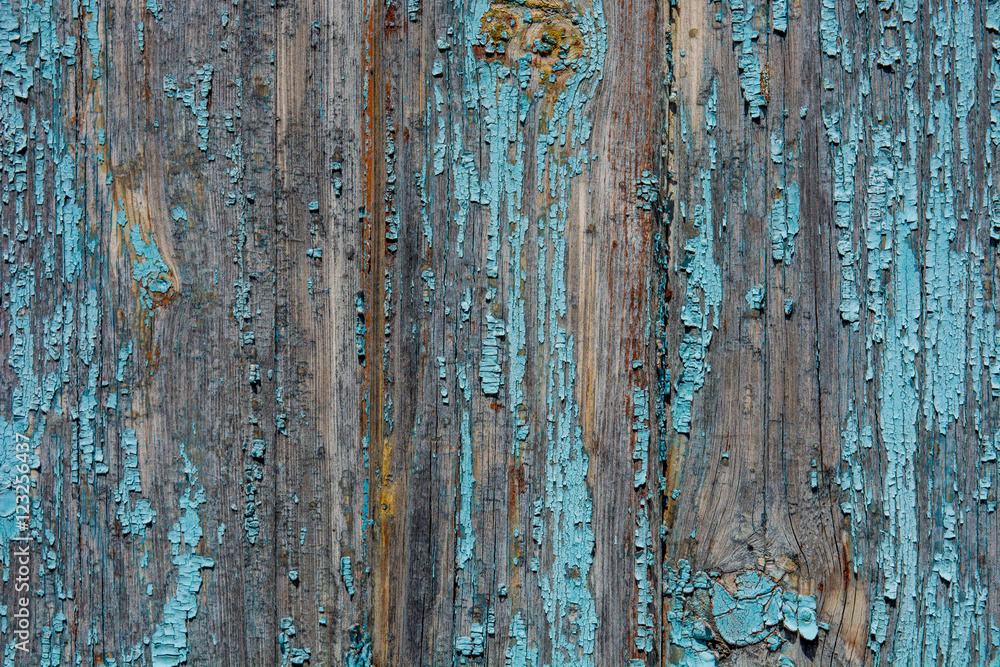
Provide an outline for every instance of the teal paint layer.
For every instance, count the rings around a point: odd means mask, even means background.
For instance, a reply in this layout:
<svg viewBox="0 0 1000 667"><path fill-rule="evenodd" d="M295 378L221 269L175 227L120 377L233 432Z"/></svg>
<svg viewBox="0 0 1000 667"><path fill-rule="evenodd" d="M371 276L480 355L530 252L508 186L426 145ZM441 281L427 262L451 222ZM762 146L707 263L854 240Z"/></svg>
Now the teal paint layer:
<svg viewBox="0 0 1000 667"><path fill-rule="evenodd" d="M771 158L777 172L776 187L771 206L769 221L772 250L772 258L776 261L782 261L786 264L790 264L795 250L795 238L799 232L801 199L798 184L795 179L796 152L786 153L784 149L785 138L783 133L774 132L771 136Z"/></svg>
<svg viewBox="0 0 1000 667"><path fill-rule="evenodd" d="M634 445L633 460L638 461L639 465L634 474L634 487L638 488L646 484L648 470L650 435L649 416L649 401L648 392L641 388L635 387L632 394L633 420L632 429L634 433Z"/></svg>
<svg viewBox="0 0 1000 667"><path fill-rule="evenodd" d="M635 650L647 653L653 652L655 635L655 610L651 609L653 604L653 585L649 571L655 562L654 546L646 502L643 497L636 515L636 525L634 529L634 574L637 586L636 607L636 632L634 642Z"/></svg>
<svg viewBox="0 0 1000 667"><path fill-rule="evenodd" d="M343 556L341 559L341 576L346 589L349 595L353 596L355 593L351 556Z"/></svg>
<svg viewBox="0 0 1000 667"><path fill-rule="evenodd" d="M6 583L10 581L10 541L26 536L31 513L30 500L32 493L31 473L33 461L37 456L27 437L15 430L13 426L0 416L0 561L3 571L2 581Z"/></svg>
<svg viewBox="0 0 1000 667"><path fill-rule="evenodd" d="M991 559L983 559L979 513L988 514L995 463L990 453L996 410L984 399L985 384L992 384L997 308L983 281L991 274L981 241L994 232L989 199L991 150L984 151L985 169L975 164L975 109L980 100L978 75L987 43L995 49L995 37L978 29L975 7L963 2L912 0L880 4L881 13L864 17L879 47L869 55L853 48L840 36L836 49L823 39L837 75L856 80L860 94L824 107L824 119L834 158L834 217L842 234L837 245L844 263L842 315L865 349L864 394L879 398L876 406L857 396L845 419L841 440L841 464L835 478L851 531L855 571L872 571L869 647L873 664L912 665L988 665L997 659L997 643L992 640ZM877 71L894 87L892 114L877 113L885 101L869 86ZM970 480L960 453L978 439L983 454ZM859 199L848 195L854 163L866 165L864 191ZM867 271L858 290L854 260L863 255ZM868 478L872 456L886 461L878 477ZM841 118L851 118L849 141L841 136ZM878 535L876 548L865 548L868 535ZM835 11L826 23L836 26Z"/></svg>
<svg viewBox="0 0 1000 667"><path fill-rule="evenodd" d="M541 40L526 47L541 58L552 57L556 62L542 71L528 55L504 61L512 31L498 21L499 6L478 0L472 6L463 29L465 74L463 97L466 112L478 117L489 151L484 156L479 180L474 160L464 154L460 128L456 126L453 153L455 193L458 199L459 257L464 251L464 227L472 202L485 206L485 237L482 269L488 283L481 317L483 337L479 373L481 389L488 396L504 394L509 402L514 430L511 446L514 456L521 456L521 444L531 438L523 384L527 370L529 341L538 345L549 362L540 371L545 402L537 407L547 419L536 427L545 446L545 487L532 535L547 540L551 560L528 559L539 586L552 653L550 665L592 665L598 619L589 580L593 556L592 503L586 480L589 463L579 425L579 409L575 397L575 363L572 335L566 330L566 236L573 182L592 158L585 146L591 130L584 111L602 74L606 49L606 27L600 1L581 11L567 7L565 17L530 10L534 20L565 21L565 31L578 41ZM543 203L539 211L524 211L525 164L532 153L535 159L535 187ZM529 664L537 654L515 617L508 631L518 649L510 655ZM530 282L523 267L528 252L527 231L537 220L539 269ZM552 109L540 123L533 148L524 127L532 104L544 104ZM456 648L458 655L475 654L475 634L470 632ZM537 297L537 317L530 323L526 315L530 294ZM484 31L484 21L497 21L495 30ZM512 20L523 19L524 9L516 8ZM525 567L513 558L512 567Z"/></svg>
<svg viewBox="0 0 1000 667"><path fill-rule="evenodd" d="M843 321L854 325L854 330L858 329L861 307L857 282L856 255L853 242L855 193L855 175L859 146L859 123L856 109L851 113L845 125L843 109L836 108L829 111L824 109L823 118L827 139L832 156L834 217L837 236L837 249L841 264L839 312Z"/></svg>
<svg viewBox="0 0 1000 667"><path fill-rule="evenodd" d="M202 585L202 570L214 567L214 560L197 553L202 541L203 533L198 507L206 502L204 487L197 482L197 470L181 445L187 488L179 500L179 505L183 513L172 526L168 534L173 563L176 567L175 576L175 593L164 605L162 612L162 622L156 626L150 645L150 654L153 667L176 667L187 662L189 652L188 621L196 617L198 610L197 597Z"/></svg>
<svg viewBox="0 0 1000 667"><path fill-rule="evenodd" d="M745 103L747 104L752 118L761 118L763 108L767 103L762 87L762 71L759 58L754 48L760 33L754 28L754 15L756 8L752 0L731 0L730 7L732 18L732 40L739 45L738 67L740 72L740 85Z"/></svg>
<svg viewBox="0 0 1000 667"><path fill-rule="evenodd" d="M711 91L705 105L705 133L703 141L703 165L698 176L702 200L693 207L692 221L698 234L686 241L684 258L681 269L688 275L681 314L684 331L679 347L682 368L671 407L673 427L678 433L690 433L691 411L695 393L704 385L706 374L710 368L706 357L714 330L719 325L719 311L722 300L722 281L721 270L714 258L715 233L713 218L712 180L716 165L717 147L715 134L718 97L717 81L713 81Z"/></svg>
<svg viewBox="0 0 1000 667"><path fill-rule="evenodd" d="M122 527L122 533L143 537L147 527L155 521L156 513L147 498L138 498L133 501L132 494L142 493L138 463L138 442L135 429L124 429L120 436L123 465L122 477L118 487L114 492L114 499L118 506L116 515Z"/></svg>
<svg viewBox="0 0 1000 667"><path fill-rule="evenodd" d="M146 310L152 310L155 304L164 298L173 285L169 278L170 270L163 258L154 240L151 236L148 242L143 238L142 230L138 224L132 224L129 229L129 240L136 257L133 263L133 279L139 287L139 303Z"/></svg>
<svg viewBox="0 0 1000 667"><path fill-rule="evenodd" d="M191 110L195 117L198 137L197 147L203 152L207 152L210 128L208 122L209 116L208 105L211 92L214 67L210 64L203 64L189 78L189 87L183 90L179 88L175 77L169 76L163 76L163 92L170 99L180 99L185 107Z"/></svg>
<svg viewBox="0 0 1000 667"><path fill-rule="evenodd" d="M763 644L771 652L780 652L788 647L785 633L796 633L805 641L815 641L822 626L817 619L817 600L813 597L782 588L778 582L759 572L750 570L739 571L724 579L719 573L692 572L688 560L680 560L675 568L664 562L662 591L669 624L669 642L680 650L681 658L669 664L679 667L715 667L720 659L716 646L722 641L731 648Z"/></svg>

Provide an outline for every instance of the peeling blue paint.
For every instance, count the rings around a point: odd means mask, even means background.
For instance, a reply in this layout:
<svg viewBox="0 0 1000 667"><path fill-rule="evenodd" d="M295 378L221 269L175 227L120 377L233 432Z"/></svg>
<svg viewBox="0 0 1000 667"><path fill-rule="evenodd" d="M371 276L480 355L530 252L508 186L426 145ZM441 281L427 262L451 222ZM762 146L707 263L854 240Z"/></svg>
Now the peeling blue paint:
<svg viewBox="0 0 1000 667"><path fill-rule="evenodd" d="M156 512L147 498L135 499L134 506L131 497L132 492L138 494L142 492L138 464L138 444L135 429L124 429L120 437L123 462L124 466L120 483L114 493L114 500L119 505L116 515L122 527L122 533L126 535L130 534L140 537L145 537L146 527L155 522Z"/></svg>
<svg viewBox="0 0 1000 667"><path fill-rule="evenodd" d="M840 28L836 10L836 0L821 0L820 17L820 38L822 51L828 56L833 57L837 55L839 51L839 46Z"/></svg>
<svg viewBox="0 0 1000 667"><path fill-rule="evenodd" d="M751 118L760 118L762 114L761 108L767 104L762 87L762 71L759 58L755 50L755 43L760 34L754 27L754 13L756 8L752 0L730 0L732 20L732 41L741 45L738 60L738 66L740 73L740 84L744 100L749 106Z"/></svg>
<svg viewBox="0 0 1000 667"><path fill-rule="evenodd" d="M787 32L788 26L788 0L774 0L770 3L771 7L771 14L773 30L778 33L783 33Z"/></svg>
<svg viewBox="0 0 1000 667"><path fill-rule="evenodd" d="M860 315L861 305L858 293L857 282L856 260L853 242L854 216L855 174L859 144L859 124L856 110L848 121L846 142L844 135L843 111L837 110L828 112L824 109L823 118L827 136L833 158L833 180L834 223L837 229L837 248L841 261L841 289L839 310L843 321L854 324L856 330Z"/></svg>
<svg viewBox="0 0 1000 667"><path fill-rule="evenodd" d="M772 651L779 650L784 643L779 626L790 632L798 633L806 642L816 640L820 627L816 615L817 603L814 597L782 589L776 581L758 571L746 570L732 573L732 589L725 584L719 573L697 572L692 576L689 562L681 559L675 569L664 563L663 593L669 602L670 643L684 649L682 661L672 663L681 666L715 666L720 656L710 647L710 642L722 640L731 647L741 647L764 643Z"/></svg>
<svg viewBox="0 0 1000 667"><path fill-rule="evenodd" d="M294 648L291 646L292 638L296 636L297 632L294 621L291 617L285 617L279 623L280 632L277 639L282 658L281 667L286 667L289 665L302 665L309 661L312 653L311 648Z"/></svg>
<svg viewBox="0 0 1000 667"><path fill-rule="evenodd" d="M718 97L717 80L713 80L710 95L705 104L704 164L699 173L702 201L693 207L693 223L698 235L689 239L685 245L685 257L681 268L688 276L681 316L685 330L679 346L682 368L671 409L674 429L680 433L689 433L691 424L691 409L695 392L704 385L706 372L711 368L706 359L714 328L718 328L722 293L721 269L714 260L715 229L713 219L712 176L715 170L717 151L714 133L716 126L716 108ZM714 320L708 320L711 311Z"/></svg>
<svg viewBox="0 0 1000 667"><path fill-rule="evenodd" d="M505 651L505 667L539 667L538 648L528 648L527 628L520 611L516 611L512 619L508 636L510 641Z"/></svg>
<svg viewBox="0 0 1000 667"><path fill-rule="evenodd" d="M370 636L360 626L356 625L349 628L350 647L344 657L345 667L372 667L372 652Z"/></svg>
<svg viewBox="0 0 1000 667"><path fill-rule="evenodd" d="M163 91L168 98L180 98L184 105L191 110L196 119L199 149L203 152L208 152L209 128L208 121L209 116L208 107L208 102L211 92L214 67L210 64L205 64L197 68L196 72L189 77L189 87L181 91L178 86L176 78L168 75L163 77ZM155 0L147 0L147 9L150 3Z"/></svg>
<svg viewBox="0 0 1000 667"><path fill-rule="evenodd" d="M341 576L348 594L353 596L355 592L351 558L350 556L343 556L341 559Z"/></svg>
<svg viewBox="0 0 1000 667"><path fill-rule="evenodd" d="M771 152L772 162L778 165L777 170L779 174L770 212L770 232L772 248L772 258L776 261L782 261L786 264L790 264L795 248L795 238L799 231L800 205L799 184L794 179L795 154L784 154L783 137L776 132L772 136L772 147Z"/></svg>
<svg viewBox="0 0 1000 667"><path fill-rule="evenodd" d="M634 475L634 487L638 488L646 483L647 477L650 438L649 417L649 404L648 393L642 388L634 387L632 397L634 422L631 427L635 434L635 442L633 456L633 460L639 461L639 466Z"/></svg>
<svg viewBox="0 0 1000 667"><path fill-rule="evenodd" d="M990 483L988 470L973 481L974 493L963 494L959 474L943 460L930 477L921 471L965 420L969 389L981 405L981 379L969 367L989 367L990 354L980 341L993 336L995 313L984 308L982 259L974 235L964 236L966 223L974 217L976 178L971 159L971 110L975 107L978 59L972 5L936 1L885 4L878 28L879 52L862 60L857 107L823 113L834 158L834 199L843 269L841 316L856 330L863 324L867 359L863 381L879 399L877 410L858 400L847 414L841 440L841 464L836 476L850 527L856 572L865 565L858 541L878 529L879 545L873 554L878 578L871 595L870 647L875 665L885 658L893 664L974 664L974 654L984 666L989 656L986 608L989 573L971 553L965 554L959 536L963 522L962 495L980 503L979 484ZM891 118L859 115L857 110L872 92L867 82L875 66L898 80L900 112ZM853 246L853 168L862 147L867 167L860 238L867 261L864 292L856 292ZM873 448L885 458L881 494L861 463ZM844 72L853 72L849 46L831 48L836 13L831 14L827 55L841 54ZM920 72L929 72L930 87L922 104L916 83ZM919 40L918 18L929 21L930 48ZM841 141L841 116L851 115L849 142ZM859 319L862 297L867 317ZM917 158L928 146L924 163Z"/></svg>
<svg viewBox="0 0 1000 667"><path fill-rule="evenodd" d="M529 55L504 63L505 41L512 38L506 28L485 32L486 21L504 21L486 0L475 1L465 27L465 104L468 111L482 114L483 135L491 147L482 168L487 177L478 181L474 159L463 151L460 128L456 126L453 153L455 195L458 200L458 256L463 256L464 227L471 202L487 206L484 273L487 279L479 376L483 393L489 397L507 391L514 428L512 452L520 457L520 444L529 438L522 385L526 370L529 333L526 317L524 250L531 217L522 209L527 135L521 127L535 98L552 105L551 115L541 122L535 147L536 187L548 201L537 214L539 257L536 291L539 303L537 329L532 335L552 358L545 373L548 414L544 438L547 443L546 490L534 517L552 526L552 574L539 567L538 578L553 652L551 665L592 665L597 617L588 579L593 556L592 505L586 485L588 462L577 421L579 408L574 399L575 364L572 340L561 321L566 315L565 236L571 180L590 159L582 145L589 137L589 124L582 111L601 75L607 40L601 3L574 15L572 25L583 52L572 61L539 72ZM497 301L503 244L510 245L506 301ZM514 655L528 664L537 654L525 639ZM525 46L542 55L554 51L554 45L540 42ZM509 629L516 648L522 634L516 618ZM472 646L458 646L460 655L476 649L474 634L469 635ZM577 630L567 633L566 618L573 614ZM536 524L532 532L539 540L546 532ZM486 56L481 60L475 49L481 46ZM542 507L549 515L540 517Z"/></svg>
<svg viewBox="0 0 1000 667"><path fill-rule="evenodd" d="M163 16L163 4L158 0L146 0L145 7L154 17L155 21L158 22L162 20Z"/></svg>
<svg viewBox="0 0 1000 667"><path fill-rule="evenodd" d="M458 541L456 557L456 564L459 569L464 569L469 560L473 557L475 545L475 536L472 522L473 504L473 495L475 480L473 473L473 452L469 410L464 408L462 415L461 434L460 491L460 502L457 519L458 525Z"/></svg>
<svg viewBox="0 0 1000 667"><path fill-rule="evenodd" d="M189 649L188 642L188 621L196 616L198 610L197 597L202 585L202 570L214 567L214 560L197 553L203 534L198 507L206 502L204 487L197 482L197 468L193 465L182 444L181 449L187 486L184 494L179 500L179 504L184 513L173 525L168 535L173 556L172 561L177 568L175 593L163 606L163 621L156 626L150 645L152 665L156 667L176 667L187 662Z"/></svg>
<svg viewBox="0 0 1000 667"><path fill-rule="evenodd" d="M634 643L636 650L648 653L653 651L655 631L655 611L649 611L653 601L653 586L650 576L650 567L655 561L651 528L644 497L636 514L636 525L634 531L634 574L638 590L636 601L636 632Z"/></svg>
<svg viewBox="0 0 1000 667"><path fill-rule="evenodd" d="M136 257L133 262L133 279L139 286L139 300L141 307L148 311L152 310L157 300L162 299L172 287L172 282L169 278L170 271L152 236L147 243L143 237L142 228L137 224L133 224L129 229L129 240Z"/></svg>
<svg viewBox="0 0 1000 667"><path fill-rule="evenodd" d="M356 351L360 365L364 366L366 362L366 339L367 329L365 317L365 309L363 292L358 292L355 302L356 306L356 314L355 337Z"/></svg>
<svg viewBox="0 0 1000 667"><path fill-rule="evenodd" d="M30 508L24 501L33 495L30 474L31 468L38 468L36 452L29 439L0 416L0 561L3 567L2 581L6 584L10 579L10 554L9 549L11 540L27 536L28 520Z"/></svg>
<svg viewBox="0 0 1000 667"><path fill-rule="evenodd" d="M759 312L763 310L765 300L766 290L764 285L752 285L745 295L745 301L749 310Z"/></svg>

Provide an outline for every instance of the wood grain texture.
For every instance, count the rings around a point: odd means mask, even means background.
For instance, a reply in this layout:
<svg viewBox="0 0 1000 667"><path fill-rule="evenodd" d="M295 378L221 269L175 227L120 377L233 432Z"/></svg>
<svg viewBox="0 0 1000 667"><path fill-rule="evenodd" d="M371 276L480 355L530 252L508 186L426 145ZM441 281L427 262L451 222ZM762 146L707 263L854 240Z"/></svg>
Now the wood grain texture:
<svg viewBox="0 0 1000 667"><path fill-rule="evenodd" d="M1000 141L1000 4L987 0L605 2L601 0L291 0L197 3L186 0L0 1L0 123L2 286L0 322L0 627L5 665L503 665L513 667L681 665L1000 665L996 491L1000 360L995 287L1000 217L994 161Z"/></svg>

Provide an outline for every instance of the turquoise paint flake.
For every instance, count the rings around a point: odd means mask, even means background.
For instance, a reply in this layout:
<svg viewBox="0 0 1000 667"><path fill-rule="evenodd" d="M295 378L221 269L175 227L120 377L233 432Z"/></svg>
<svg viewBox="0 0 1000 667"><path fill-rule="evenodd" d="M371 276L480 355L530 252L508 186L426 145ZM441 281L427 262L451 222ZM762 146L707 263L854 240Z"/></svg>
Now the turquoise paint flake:
<svg viewBox="0 0 1000 667"><path fill-rule="evenodd" d="M528 648L527 629L521 611L516 611L512 619L508 636L510 641L505 651L505 667L539 667L538 648Z"/></svg>
<svg viewBox="0 0 1000 667"><path fill-rule="evenodd" d="M115 377L117 382L120 383L124 382L128 360L132 353L133 349L133 343L130 339L119 351Z"/></svg>
<svg viewBox="0 0 1000 667"><path fill-rule="evenodd" d="M924 487L920 468L957 423L975 422L977 432L981 414L965 415L970 389L980 405L981 380L975 372L967 385L968 367L989 367L995 326L982 289L983 259L966 221L975 217L976 168L970 162L973 137L968 120L976 101L977 63L973 7L965 3L903 3L879 36L883 45L876 61L900 82L898 127L884 117L866 119L862 129L868 169L860 237L867 253L865 343L868 349L865 380L880 398L877 414L863 402L852 409L842 437L842 463L836 479L843 493L842 509L849 519L852 535L873 533L872 516L879 517L880 543L875 555L878 580L872 598L869 646L877 663L886 657L894 664L974 664L974 653L984 666L990 654L986 614L988 569L983 573L976 558L966 553L958 537L967 511L961 507L963 495L979 503L980 486L990 473L975 478L965 494L947 463ZM874 480L864 479L858 458L875 445L884 450L885 461L880 498ZM930 22L928 48L913 35L918 12ZM921 71L930 73L930 86L921 102L915 82ZM869 95L868 72L859 73L862 96ZM839 138L828 121L828 138ZM986 166L986 187L990 188L990 167Z"/></svg>
<svg viewBox="0 0 1000 667"><path fill-rule="evenodd" d="M159 0L146 0L145 7L154 17L155 22L161 21L163 17L163 3Z"/></svg>
<svg viewBox="0 0 1000 667"><path fill-rule="evenodd" d="M718 656L707 644L714 638L714 632L704 618L699 617L687 608L687 603L696 592L699 598L707 603L708 582L701 576L692 581L690 563L686 560L679 560L676 568L670 567L665 559L663 566L662 591L669 627L669 644L682 649L679 662L672 662L672 667L716 667Z"/></svg>
<svg viewBox="0 0 1000 667"><path fill-rule="evenodd" d="M18 486L33 486L30 476L30 470L38 468L36 448L32 445L30 440L0 416L0 561L3 567L3 582L10 581L10 541L27 534L30 507L19 501ZM29 494L34 494L29 487Z"/></svg>
<svg viewBox="0 0 1000 667"><path fill-rule="evenodd" d="M358 625L353 625L349 630L350 647L346 653L344 659L345 667L372 667L372 652L370 635Z"/></svg>
<svg viewBox="0 0 1000 667"><path fill-rule="evenodd" d="M762 641L783 618L781 605L783 596L775 581L759 573L750 571L739 574L736 578L736 592L732 593L718 581L713 584L712 609L716 625L727 643L738 646L745 646Z"/></svg>
<svg viewBox="0 0 1000 667"><path fill-rule="evenodd" d="M719 641L716 630L728 646L742 647L765 643L771 651L778 650L784 641L779 626L790 632L798 633L806 642L816 640L820 626L816 617L816 598L788 590L783 590L776 581L758 571L746 570L735 573L732 589L724 584L718 573L697 572L692 576L689 562L681 559L675 569L664 563L663 593L669 608L667 615L670 626L670 644L684 649L683 658L677 665L715 666L719 657L709 646L713 639Z"/></svg>
<svg viewBox="0 0 1000 667"><path fill-rule="evenodd" d="M97 0L83 0L81 4L85 10L93 17L86 21L86 37L91 57L92 73L91 75L93 79L97 79L101 76L100 53L102 44L100 39L98 15L99 6Z"/></svg>
<svg viewBox="0 0 1000 667"><path fill-rule="evenodd" d="M500 340L506 336L506 331L503 320L486 313L486 335L482 343L482 353L483 357L480 366L479 374L483 393L487 395L497 395L503 383L503 375L500 360Z"/></svg>
<svg viewBox="0 0 1000 667"><path fill-rule="evenodd" d="M894 233L896 242L880 261L887 266L891 258L893 267L892 288L895 302L891 317L886 312L881 292L874 284L869 290L876 307L876 315L885 325L880 397L882 406L881 437L886 449L887 462L885 495L889 524L884 530L878 560L885 575L884 597L875 601L876 607L887 599L897 601L899 622L903 631L917 622L917 597L918 577L916 544L918 539L917 500L915 460L917 448L917 412L919 403L915 357L919 350L920 276L916 258L907 240L917 224L900 213L893 217L881 215L882 201L898 196L896 192L886 189L886 185L897 181L891 150L892 142L888 130L875 132L876 160L869 173L869 236ZM909 661L910 645L900 657ZM873 626L880 615L873 610ZM870 275L882 267L876 266L869 269ZM875 247L870 254L880 251Z"/></svg>
<svg viewBox="0 0 1000 667"><path fill-rule="evenodd" d="M650 212L659 200L659 190L657 182L651 171L643 170L640 176L636 178L636 207Z"/></svg>
<svg viewBox="0 0 1000 667"><path fill-rule="evenodd" d="M204 487L197 483L197 468L193 465L182 444L181 448L187 487L179 502L183 513L173 525L168 534L173 563L177 568L174 578L176 584L175 593L164 605L162 615L164 621L156 626L150 645L152 663L153 667L176 667L187 662L189 649L187 620L195 618L198 610L197 597L202 584L201 570L214 567L214 560L197 553L203 534L198 507L206 502Z"/></svg>
<svg viewBox="0 0 1000 667"><path fill-rule="evenodd" d="M634 475L634 487L638 488L646 483L647 477L650 436L649 419L649 405L648 392L641 388L635 387L632 394L633 412L633 420L632 429L635 434L635 443L633 455L633 460L639 461L639 466Z"/></svg>
<svg viewBox="0 0 1000 667"><path fill-rule="evenodd" d="M208 118L209 120L208 102L211 91L214 68L211 64L203 64L189 78L189 87L183 90L179 89L176 78L168 75L163 76L163 88L165 95L169 98L180 98L185 107L189 108L196 118L199 149L205 153L208 149L209 131ZM147 0L147 9L149 4L155 0Z"/></svg>
<svg viewBox="0 0 1000 667"><path fill-rule="evenodd" d="M457 517L458 527L458 541L456 557L457 567L462 570L473 557L475 546L475 535L472 521L473 507L473 494L475 482L473 471L473 453L470 417L468 409L464 409L462 415L461 432L460 487L460 504Z"/></svg>
<svg viewBox="0 0 1000 667"><path fill-rule="evenodd" d="M770 3L771 9L772 27L775 32L783 34L787 32L788 24L788 0L774 0Z"/></svg>
<svg viewBox="0 0 1000 667"><path fill-rule="evenodd" d="M123 429L120 436L123 464L122 478L113 494L114 500L119 506L116 513L123 535L145 536L146 527L155 522L156 513L148 499L142 498L132 501L131 493L138 494L142 492L138 464L138 442L135 429Z"/></svg>
<svg viewBox="0 0 1000 667"><path fill-rule="evenodd" d="M732 16L732 41L741 45L738 60L739 78L744 100L749 106L751 117L759 119L762 115L761 109L766 103L761 84L762 73L759 58L756 53L754 46L759 34L753 26L755 6L751 0L731 0L730 5Z"/></svg>
<svg viewBox="0 0 1000 667"><path fill-rule="evenodd" d="M395 252L398 247L398 242L400 219L400 215L394 203L397 176L395 171L396 153L394 139L396 131L395 121L390 117L386 122L384 153L385 157L386 183L383 196L384 204L386 249L390 252Z"/></svg>
<svg viewBox="0 0 1000 667"><path fill-rule="evenodd" d="M485 628L482 623L472 622L470 625L470 636L457 636L455 644L456 652L466 657L483 655L485 643Z"/></svg>
<svg viewBox="0 0 1000 667"><path fill-rule="evenodd" d="M770 215L770 228L772 247L772 258L789 264L795 249L795 237L799 231L800 199L798 184L793 182L786 187L784 191L779 194L772 204Z"/></svg>
<svg viewBox="0 0 1000 667"><path fill-rule="evenodd" d="M348 594L353 596L355 592L351 558L350 556L343 556L341 559L341 576Z"/></svg>
<svg viewBox="0 0 1000 667"><path fill-rule="evenodd" d="M468 221L472 203L487 203L481 190L481 182L475 163L475 158L473 154L464 150L461 137L461 126L456 123L452 153L453 163L454 196L458 206L454 218L457 227L456 240L456 253L459 258L464 258L465 229Z"/></svg>
<svg viewBox="0 0 1000 667"><path fill-rule="evenodd" d="M359 365L364 366L366 362L366 339L367 329L365 315L365 309L363 292L359 291L356 296L355 304L356 308L355 342Z"/></svg>
<svg viewBox="0 0 1000 667"><path fill-rule="evenodd" d="M263 472L262 461L250 459L246 463L244 469L244 480L243 487L245 498L243 515L244 519L243 524L245 536L250 544L255 544L260 532L260 519L256 511L257 506L263 502L257 499L258 485L263 480ZM263 456L263 446L260 452ZM252 446L251 451L256 447Z"/></svg>
<svg viewBox="0 0 1000 667"><path fill-rule="evenodd" d="M138 224L132 224L129 231L129 240L135 253L136 257L133 261L133 280L140 286L139 299L141 307L146 310L152 310L155 304L154 299L160 298L168 292L172 286L172 281L168 278L170 271L161 254L154 239L151 235L148 243L144 240L141 228Z"/></svg>
<svg viewBox="0 0 1000 667"><path fill-rule="evenodd" d="M836 8L836 0L821 0L820 17L820 35L821 49L828 56L833 57L837 55L839 51L839 46L840 28Z"/></svg>
<svg viewBox="0 0 1000 667"><path fill-rule="evenodd" d="M438 134L433 149L434 160L433 165L433 173L436 175L444 173L445 167L445 162L448 150L446 125L444 115L438 114ZM438 95L439 104L443 103L443 97L440 96L439 88L436 86L435 90Z"/></svg>
<svg viewBox="0 0 1000 667"><path fill-rule="evenodd" d="M711 93L705 104L705 149L704 164L699 175L703 199L693 209L693 224L698 233L685 243L685 257L681 268L688 276L681 316L685 331L679 346L682 367L672 407L673 428L680 433L689 433L691 424L691 410L695 392L704 385L706 372L711 368L706 359L714 328L718 328L722 291L721 269L714 260L714 245L715 231L713 219L712 177L715 169L717 150L714 132L716 125L716 108L718 97L717 80L713 80ZM709 318L710 311L714 317L710 324Z"/></svg>
<svg viewBox="0 0 1000 667"><path fill-rule="evenodd" d="M650 567L655 561L654 549L646 500L642 499L636 517L636 525L634 531L634 574L638 591L636 599L636 633L634 643L636 650L648 653L653 650L655 631L655 612L649 610L653 602L653 587L649 571Z"/></svg>
<svg viewBox="0 0 1000 667"><path fill-rule="evenodd" d="M977 56L974 49L973 6L958 2L949 17L942 10L934 15L939 42L935 49L951 47L954 54L954 71L950 59L940 58L933 66L936 89L944 89L951 78L955 79L954 111L949 97L936 98L932 92L927 95L932 117L927 119L929 128L933 128L935 149L930 158L930 178L923 190L927 199L926 216L928 235L923 264L924 290L924 416L929 424L937 423L938 433L945 434L952 422L958 420L966 399L968 333L966 329L968 296L967 286L970 269L967 252L959 252L954 248L960 222L973 216L969 208L960 208L955 194L969 185L953 165L969 165L970 137L968 125L969 114L976 101L975 73L978 69ZM958 119L958 127L953 129L952 116ZM970 180L972 171L970 167L967 171Z"/></svg>
<svg viewBox="0 0 1000 667"><path fill-rule="evenodd" d="M430 210L433 206L433 194L432 190L428 188L427 177L427 164L425 162L420 173L415 176L415 181L420 193L420 199L421 203L420 210L423 227L424 238L426 243L426 248L429 249L433 247L433 226L431 222Z"/></svg>
<svg viewBox="0 0 1000 667"><path fill-rule="evenodd" d="M97 392L100 369L97 357L97 343L101 319L97 291L93 288L87 291L86 299L79 310L79 343L77 348L78 360L88 369L86 385L77 405L78 416L73 435L73 449L74 457L71 463L72 478L74 483L79 481L80 467L92 482L92 474L105 474L109 468L103 463L104 455L98 438L97 425Z"/></svg>
<svg viewBox="0 0 1000 667"><path fill-rule="evenodd" d="M841 289L839 311L844 322L851 323L856 331L860 319L861 303L858 295L856 257L853 241L853 232L855 224L854 198L855 194L855 169L858 157L859 139L859 123L856 110L848 121L846 141L844 134L843 112L836 110L829 113L824 109L823 117L827 138L833 158L833 180L834 223L837 229L837 248L841 261Z"/></svg>
<svg viewBox="0 0 1000 667"><path fill-rule="evenodd" d="M432 302L434 293L436 286L435 274L432 268L428 267L421 271L420 277L425 283L427 287L424 296L424 303L428 305Z"/></svg>
<svg viewBox="0 0 1000 667"><path fill-rule="evenodd" d="M766 290L764 285L753 285L747 292L745 296L745 301L749 310L762 312L765 300Z"/></svg>
<svg viewBox="0 0 1000 667"><path fill-rule="evenodd" d="M302 665L309 661L311 656L311 648L293 648L291 645L292 638L296 636L297 632L294 624L294 620L290 617L285 617L279 622L280 632L278 638L279 649L282 657L281 667L286 667L289 665Z"/></svg>
<svg viewBox="0 0 1000 667"><path fill-rule="evenodd" d="M251 441L250 456L255 459L264 459L266 451L266 441L260 438L256 438Z"/></svg>
<svg viewBox="0 0 1000 667"><path fill-rule="evenodd" d="M576 365L573 355L573 338L557 331L558 371L549 375L549 421L546 429L548 444L545 502L554 528L552 577L541 576L541 593L554 647L554 665L591 665L598 619L593 598L589 588L588 575L593 561L594 533L590 524L593 508L586 480L589 461L584 449L580 427L574 423L578 416L579 408L573 400L559 400L558 396L573 396ZM564 618L573 610L580 633L568 636L564 629Z"/></svg>

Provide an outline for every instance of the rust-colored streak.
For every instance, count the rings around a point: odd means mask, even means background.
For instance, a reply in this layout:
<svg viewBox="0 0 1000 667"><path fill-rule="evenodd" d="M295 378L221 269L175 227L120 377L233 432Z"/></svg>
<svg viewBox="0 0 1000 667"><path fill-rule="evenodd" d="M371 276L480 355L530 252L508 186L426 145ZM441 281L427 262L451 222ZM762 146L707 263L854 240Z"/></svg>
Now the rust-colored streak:
<svg viewBox="0 0 1000 667"><path fill-rule="evenodd" d="M383 417L386 382L382 354L386 319L383 307L386 264L385 215L382 199L386 177L385 155L380 149L387 127L386 103L389 80L382 57L388 19L385 4L368 1L366 5L366 21L364 31L364 135L362 153L364 194L363 221L364 274L363 287L367 310L372 316L366 334L366 348L372 352L365 367L364 383L369 409L362 414L361 432L370 434L371 461L368 473L371 506L370 513L374 520L371 560L375 579L362 584L374 616L371 620L374 662L379 665L394 664L391 641L399 634L393 631L397 599L394 588L398 563L393 563L391 556L401 537L393 517L396 510L395 485L392 480L394 448L385 431Z"/></svg>

